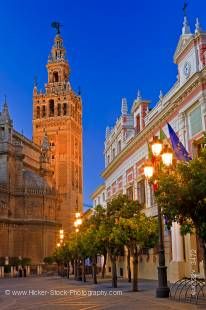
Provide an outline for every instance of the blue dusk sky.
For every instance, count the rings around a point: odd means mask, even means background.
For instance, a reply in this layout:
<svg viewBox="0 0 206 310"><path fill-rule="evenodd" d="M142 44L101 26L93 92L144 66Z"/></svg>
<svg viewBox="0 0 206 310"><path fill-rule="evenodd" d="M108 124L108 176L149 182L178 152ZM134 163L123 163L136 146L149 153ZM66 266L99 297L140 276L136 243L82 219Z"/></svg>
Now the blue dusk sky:
<svg viewBox="0 0 206 310"><path fill-rule="evenodd" d="M1 1L0 12L0 99L1 106L6 93L15 128L31 138L32 134L32 95L34 75L38 76L39 89L43 89L44 84L47 80L46 64L48 55L52 45L55 33L51 26L53 20L60 21L63 25L62 32L71 70L70 80L74 91L81 87L83 103L84 151L84 201L87 205L91 203L89 196L102 181L100 176L104 166L103 151L106 125L112 126L120 114L121 98L126 96L130 108L139 88L143 97L151 100L153 105L157 102L160 88L165 94L176 80L177 69L173 62L173 55L178 42L181 31L183 19L183 0L168 1L162 0L153 1L149 0L106 0L102 1L94 0L63 0L59 1L33 0L8 0ZM206 29L206 0L189 0L188 16L192 31L194 30L195 18L199 17L203 29Z"/></svg>

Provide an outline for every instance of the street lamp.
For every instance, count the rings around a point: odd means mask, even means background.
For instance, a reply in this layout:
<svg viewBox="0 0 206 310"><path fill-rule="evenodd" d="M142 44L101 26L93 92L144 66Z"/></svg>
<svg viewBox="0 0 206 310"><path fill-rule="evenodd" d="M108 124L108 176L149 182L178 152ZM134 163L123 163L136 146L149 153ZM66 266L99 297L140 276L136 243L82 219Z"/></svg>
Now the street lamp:
<svg viewBox="0 0 206 310"><path fill-rule="evenodd" d="M144 171L145 177L149 180L153 177L154 173L158 173L159 167L160 169L160 163L162 159L163 164L169 167L172 163L173 158L173 154L171 150L168 146L164 146L164 148L163 149L163 144L161 142L158 138L159 137L154 137L153 142L151 146L153 157L154 155L153 162L154 163L147 161L144 166ZM169 295L170 290L167 284L167 268L165 265L165 256L163 236L162 218L161 209L159 205L157 207L158 211L158 215L159 237L159 254L158 277L158 286L156 290L156 297L162 298L166 298L170 296ZM154 184L157 185L157 181L155 179Z"/></svg>

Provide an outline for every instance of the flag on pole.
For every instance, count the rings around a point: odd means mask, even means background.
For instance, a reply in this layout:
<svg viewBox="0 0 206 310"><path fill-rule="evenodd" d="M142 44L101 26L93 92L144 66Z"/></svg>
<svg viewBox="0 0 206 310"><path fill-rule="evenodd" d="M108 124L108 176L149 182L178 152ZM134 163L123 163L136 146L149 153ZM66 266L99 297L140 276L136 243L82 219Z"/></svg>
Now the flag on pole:
<svg viewBox="0 0 206 310"><path fill-rule="evenodd" d="M169 134L172 146L173 149L177 159L179 160L188 161L192 159L189 155L183 144L181 142L173 129L169 123L167 123L168 127Z"/></svg>

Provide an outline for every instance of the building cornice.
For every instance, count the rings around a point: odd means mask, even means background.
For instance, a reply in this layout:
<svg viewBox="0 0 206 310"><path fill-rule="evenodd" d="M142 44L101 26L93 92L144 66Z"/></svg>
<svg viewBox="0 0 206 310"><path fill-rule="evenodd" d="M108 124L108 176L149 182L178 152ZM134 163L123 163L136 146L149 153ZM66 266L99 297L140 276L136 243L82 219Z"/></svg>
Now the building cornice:
<svg viewBox="0 0 206 310"><path fill-rule="evenodd" d="M95 199L95 197L99 195L104 189L105 191L105 185L103 184L99 186L95 191L95 193L94 191L90 197L92 198L90 199Z"/></svg>

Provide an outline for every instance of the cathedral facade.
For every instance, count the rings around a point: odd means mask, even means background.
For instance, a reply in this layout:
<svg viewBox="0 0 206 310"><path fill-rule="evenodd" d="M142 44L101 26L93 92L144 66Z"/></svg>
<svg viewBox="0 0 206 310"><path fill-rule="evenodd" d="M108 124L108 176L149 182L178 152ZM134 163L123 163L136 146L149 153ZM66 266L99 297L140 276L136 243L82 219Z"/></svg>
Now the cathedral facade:
<svg viewBox="0 0 206 310"><path fill-rule="evenodd" d="M6 99L0 115L0 258L15 257L30 258L33 264L42 263L43 258L52 254L59 241L59 230L63 228L65 232L72 231L76 211L81 212L82 208L82 106L80 96L74 93L68 80L70 71L62 38L58 32L55 37L54 44L47 64L48 76L48 82L45 86L45 93L38 92L37 85L34 86L33 95L33 140L29 139L15 130L9 112L8 105Z"/></svg>

